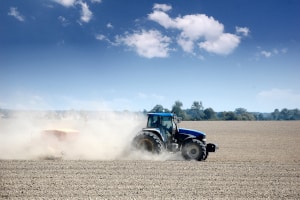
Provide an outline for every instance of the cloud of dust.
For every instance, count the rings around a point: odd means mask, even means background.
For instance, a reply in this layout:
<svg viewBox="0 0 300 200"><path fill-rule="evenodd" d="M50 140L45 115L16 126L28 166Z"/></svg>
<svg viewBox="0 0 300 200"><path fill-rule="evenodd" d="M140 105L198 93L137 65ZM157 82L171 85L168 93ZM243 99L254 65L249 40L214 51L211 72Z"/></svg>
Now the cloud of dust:
<svg viewBox="0 0 300 200"><path fill-rule="evenodd" d="M125 160L129 159L164 160L173 159L174 155L167 153L159 156L140 152L132 151L131 142L133 138L141 128L145 126L146 120L142 114L131 113L106 112L94 114L93 117L83 117L74 112L70 112L59 118L43 114L43 117L40 117L41 113L33 113L25 112L18 114L12 118L0 119L0 159L47 159L86 160ZM63 130L67 135L57 135L50 131L50 134L46 134L45 130Z"/></svg>

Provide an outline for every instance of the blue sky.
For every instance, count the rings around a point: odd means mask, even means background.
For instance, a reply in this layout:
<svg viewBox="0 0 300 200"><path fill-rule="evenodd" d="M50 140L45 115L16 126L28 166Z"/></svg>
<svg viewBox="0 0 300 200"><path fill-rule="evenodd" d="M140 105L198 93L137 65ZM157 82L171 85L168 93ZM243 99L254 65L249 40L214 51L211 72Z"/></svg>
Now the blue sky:
<svg viewBox="0 0 300 200"><path fill-rule="evenodd" d="M2 0L0 4L0 108L25 109L71 109L102 110L106 109L139 111L152 109L158 103L170 109L177 99L183 103L183 108L190 108L194 101L202 101L204 108L212 107L215 111L231 111L241 107L251 111L268 112L284 108L292 109L300 107L300 2L296 0L228 0L192 0L188 1L116 0Z"/></svg>

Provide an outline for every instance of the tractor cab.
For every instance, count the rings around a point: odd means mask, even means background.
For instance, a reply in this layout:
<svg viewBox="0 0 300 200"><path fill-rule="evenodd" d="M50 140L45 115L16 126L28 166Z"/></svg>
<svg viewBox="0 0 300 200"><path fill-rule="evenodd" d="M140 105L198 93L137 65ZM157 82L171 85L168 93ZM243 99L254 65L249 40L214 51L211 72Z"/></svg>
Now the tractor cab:
<svg viewBox="0 0 300 200"><path fill-rule="evenodd" d="M145 129L155 129L160 132L163 138L161 138L165 141L169 143L174 142L176 136L178 132L178 128L176 122L175 115L171 113L149 113L148 115L147 128Z"/></svg>

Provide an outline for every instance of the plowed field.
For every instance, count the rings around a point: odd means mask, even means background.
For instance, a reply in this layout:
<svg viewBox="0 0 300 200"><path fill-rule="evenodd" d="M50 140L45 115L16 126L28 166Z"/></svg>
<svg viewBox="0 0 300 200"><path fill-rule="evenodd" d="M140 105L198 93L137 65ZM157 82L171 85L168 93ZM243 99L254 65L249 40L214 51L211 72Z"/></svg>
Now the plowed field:
<svg viewBox="0 0 300 200"><path fill-rule="evenodd" d="M0 161L0 199L7 199L300 199L300 121L289 122L283 121L277 122L269 121L267 122L182 122L179 126L201 130L207 133L207 141L219 144L219 150L215 153L211 153L206 162L184 161L178 156L171 156L158 159L133 158L128 157L112 159L77 159L73 160L55 159L51 160L25 159L14 160L5 158Z"/></svg>

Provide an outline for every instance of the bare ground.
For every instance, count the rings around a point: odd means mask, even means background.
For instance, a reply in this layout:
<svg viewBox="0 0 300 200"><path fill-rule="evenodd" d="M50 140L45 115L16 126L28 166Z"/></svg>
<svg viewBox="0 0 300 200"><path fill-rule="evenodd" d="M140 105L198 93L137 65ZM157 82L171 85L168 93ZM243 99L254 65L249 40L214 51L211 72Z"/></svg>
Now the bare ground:
<svg viewBox="0 0 300 200"><path fill-rule="evenodd" d="M0 198L5 199L300 199L300 121L286 122L274 122L182 122L181 127L194 128L207 132L207 142L216 142L220 148L218 152L210 154L206 162L184 161L171 156L171 159L155 161L151 160L132 160L128 159L106 160L0 160Z"/></svg>

